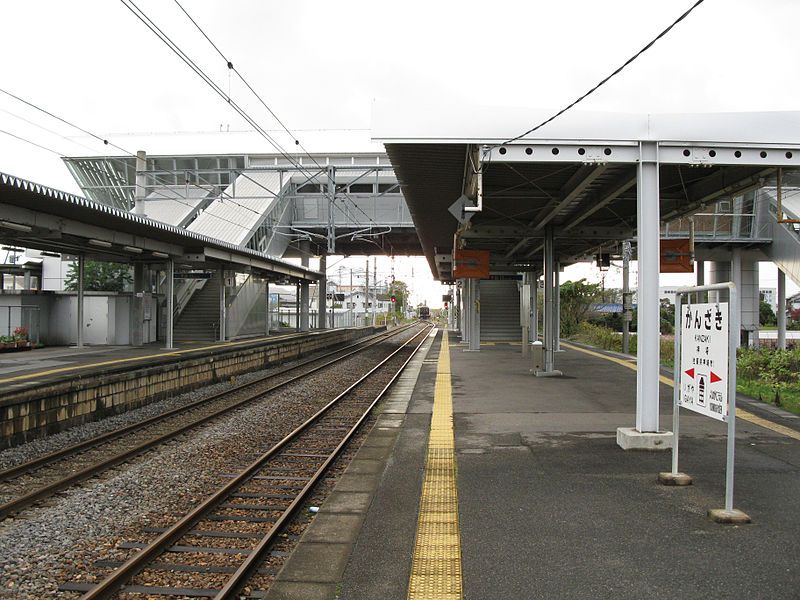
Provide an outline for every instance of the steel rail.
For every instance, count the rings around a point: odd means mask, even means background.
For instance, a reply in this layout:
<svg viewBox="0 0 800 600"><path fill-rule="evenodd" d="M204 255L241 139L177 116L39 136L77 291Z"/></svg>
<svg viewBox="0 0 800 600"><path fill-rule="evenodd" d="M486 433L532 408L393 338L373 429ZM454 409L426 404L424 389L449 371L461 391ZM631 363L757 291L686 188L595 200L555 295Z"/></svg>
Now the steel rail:
<svg viewBox="0 0 800 600"><path fill-rule="evenodd" d="M263 396L334 364L357 353L361 352L406 330L410 326L394 330L389 334L379 334L378 338L363 346L272 386L264 390L257 391L242 399L168 432L150 439L101 462L96 463L31 492L0 505L0 520L60 491L127 461L171 439L258 399ZM265 377L255 381L240 385L198 402L207 402L235 392L275 376L281 375L347 349L343 348ZM104 439L103 443L117 439L130 430L130 426L116 431L120 433L112 438ZM88 444L85 449L101 445L101 443ZM187 405L184 410L193 405ZM54 459L50 464L60 459Z"/></svg>
<svg viewBox="0 0 800 600"><path fill-rule="evenodd" d="M249 382L238 384L230 388L127 426L122 427L74 444L0 471L0 481L7 481L28 473L34 469L56 462L68 456L76 454L135 431L209 403L230 394L263 382L273 377L280 376L319 360L323 359L382 337L391 337L409 326L389 332L384 332L363 338L355 343L304 361L275 373L269 374Z"/></svg>
<svg viewBox="0 0 800 600"><path fill-rule="evenodd" d="M425 325L421 331L371 369L318 411L249 465L233 478L132 557L101 581L90 591L81 596L79 600L98 600L110 598L150 563L194 527L198 521L224 501L230 494L253 477L278 452L315 423L342 399L421 335L427 335L430 326ZM298 497L290 505L233 576L237 582L233 584L236 588L258 563L261 555L270 542L265 539L272 540L278 531L291 515L287 515L287 511L294 512L302 501ZM360 424L423 343L424 338L388 384L359 419ZM301 493L304 497L320 477L318 470L313 479L302 489ZM328 467L334 458L329 455L324 464ZM334 452L337 456L343 446L339 444ZM233 592L230 586L231 592L225 592L228 598Z"/></svg>
<svg viewBox="0 0 800 600"><path fill-rule="evenodd" d="M266 553L276 537L308 496L315 485L321 480L325 473L347 445L377 404L400 375L425 341L424 337L386 385L373 400L361 416L338 445L299 493L297 497L282 514L216 596L214 600L225 600L239 598L238 593L246 583L256 572L263 561ZM421 332L426 334L428 326Z"/></svg>

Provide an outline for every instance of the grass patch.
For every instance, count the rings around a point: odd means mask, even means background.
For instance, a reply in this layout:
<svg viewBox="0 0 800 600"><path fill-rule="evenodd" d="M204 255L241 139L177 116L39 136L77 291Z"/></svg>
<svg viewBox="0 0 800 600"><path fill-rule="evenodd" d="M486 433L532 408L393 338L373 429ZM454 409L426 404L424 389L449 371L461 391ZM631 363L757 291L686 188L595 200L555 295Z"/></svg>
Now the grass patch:
<svg viewBox="0 0 800 600"><path fill-rule="evenodd" d="M747 379L737 379L737 391L752 398L759 399L767 403L776 405L795 414L800 414L800 386L786 386L774 385Z"/></svg>
<svg viewBox="0 0 800 600"><path fill-rule="evenodd" d="M622 352L622 334L609 328L586 322L579 324L577 333L569 339L614 352ZM660 355L662 364L671 368L674 362L674 336L661 335L660 340ZM629 342L629 355L637 355L637 335L632 333Z"/></svg>
<svg viewBox="0 0 800 600"><path fill-rule="evenodd" d="M763 347L758 349L740 348L737 354L737 392L781 407L796 414L800 414L800 349L782 350ZM577 333L570 339L599 348L616 352L622 352L622 334L606 327L584 322L579 325ZM671 368L674 363L674 336L661 335L660 340L660 350L661 364ZM629 348L630 354L637 355L636 335L631 333Z"/></svg>

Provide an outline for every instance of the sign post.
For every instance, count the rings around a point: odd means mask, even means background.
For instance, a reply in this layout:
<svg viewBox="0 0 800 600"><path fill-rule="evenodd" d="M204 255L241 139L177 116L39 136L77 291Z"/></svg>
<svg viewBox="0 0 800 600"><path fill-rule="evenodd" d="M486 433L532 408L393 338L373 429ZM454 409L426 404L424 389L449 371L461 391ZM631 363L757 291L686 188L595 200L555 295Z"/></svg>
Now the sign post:
<svg viewBox="0 0 800 600"><path fill-rule="evenodd" d="M727 448L725 509L709 509L709 517L720 523L750 523L749 515L733 508L736 395L736 355L739 327L739 308L736 284L724 283L678 289L676 294L675 319L673 402L673 424L674 440L672 454L672 472L659 474L659 480L666 485L690 485L692 478L678 469L679 446L679 411L681 407L727 423ZM729 302L699 303L682 305L682 297L695 293L725 289L729 290Z"/></svg>

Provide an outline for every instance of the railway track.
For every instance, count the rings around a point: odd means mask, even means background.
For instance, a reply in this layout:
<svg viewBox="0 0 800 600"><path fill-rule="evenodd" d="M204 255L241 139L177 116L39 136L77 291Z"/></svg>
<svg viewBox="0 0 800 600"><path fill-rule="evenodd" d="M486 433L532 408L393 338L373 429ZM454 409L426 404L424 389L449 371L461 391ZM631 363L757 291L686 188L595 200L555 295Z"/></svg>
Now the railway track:
<svg viewBox="0 0 800 600"><path fill-rule="evenodd" d="M218 599L240 598L242 590L247 597L262 597L271 582L275 570L263 564L274 552L274 546L287 525L399 375L425 341L431 326L423 326L413 336L292 431L244 468L230 475L229 481L171 526L146 531L158 535L148 543L132 543L124 547L139 550L121 564L105 562L98 566L117 567L98 583L71 582L60 586L62 591L85 592L81 600L96 600L121 594L126 598L167 596L172 597L212 597Z"/></svg>
<svg viewBox="0 0 800 600"><path fill-rule="evenodd" d="M61 491L128 461L166 442L259 399L268 394L318 371L332 366L349 357L373 347L405 331L413 324L361 340L347 346L301 362L297 364L246 383L241 384L131 425L117 429L10 468L0 472L0 480L3 484L3 493L0 500L0 520L19 512Z"/></svg>

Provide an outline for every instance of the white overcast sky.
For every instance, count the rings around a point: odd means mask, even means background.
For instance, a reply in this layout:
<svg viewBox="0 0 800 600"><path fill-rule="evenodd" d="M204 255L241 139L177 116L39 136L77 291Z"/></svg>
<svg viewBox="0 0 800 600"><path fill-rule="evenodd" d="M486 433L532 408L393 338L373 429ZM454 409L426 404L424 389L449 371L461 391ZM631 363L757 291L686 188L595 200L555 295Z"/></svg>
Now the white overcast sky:
<svg viewBox="0 0 800 600"><path fill-rule="evenodd" d="M369 143L370 112L373 99L558 109L582 93L634 53L693 3L689 0L618 0L500 1L311 2L181 0L188 11L310 151L353 151L381 148ZM3 2L3 34L0 38L1 86L132 151L205 153L273 150L260 137L218 130L246 131L246 124L122 5L114 0ZM800 25L800 0L708 0L631 66L581 105L582 110L633 112L687 112L797 110L800 88L797 30ZM0 94L0 128L67 155L103 155L102 145ZM227 91L229 78L223 61L170 0L137 0L137 4ZM0 170L61 189L79 192L58 156L0 133ZM267 129L276 128L275 120L233 80L230 94ZM421 296L437 305L438 287L422 282L423 261L414 262ZM775 268L762 263L762 285L775 287ZM568 274L599 278L591 269L577 269ZM410 265L397 266L398 277L410 275ZM609 285L619 285L612 270ZM390 270L388 260L378 269Z"/></svg>

